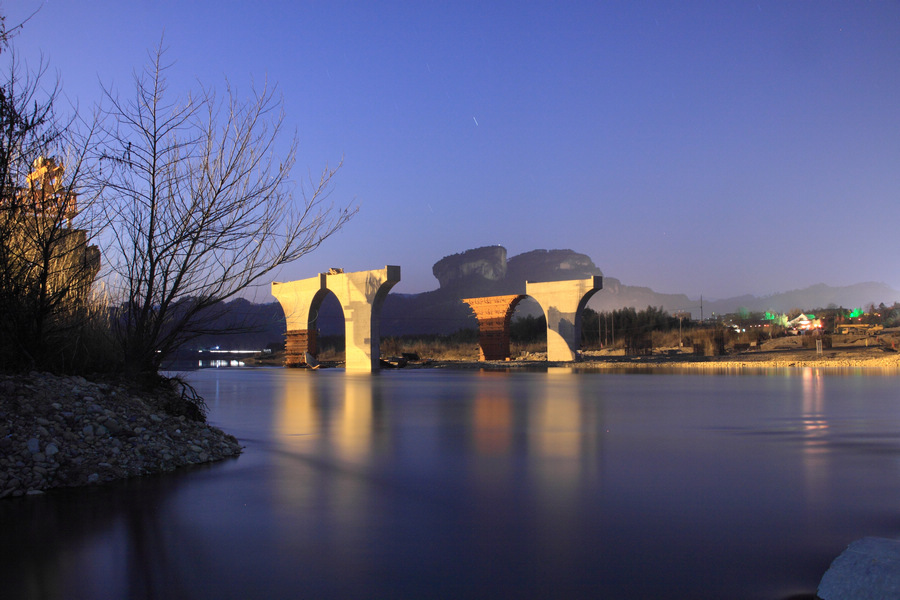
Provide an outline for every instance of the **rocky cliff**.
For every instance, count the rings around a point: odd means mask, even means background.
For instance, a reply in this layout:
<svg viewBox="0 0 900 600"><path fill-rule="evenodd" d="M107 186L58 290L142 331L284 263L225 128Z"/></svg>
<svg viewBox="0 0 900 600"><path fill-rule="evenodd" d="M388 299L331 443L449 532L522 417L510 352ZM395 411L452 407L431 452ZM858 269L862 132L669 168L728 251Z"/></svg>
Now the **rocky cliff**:
<svg viewBox="0 0 900 600"><path fill-rule="evenodd" d="M433 274L438 280L441 288L452 287L471 279L483 279L491 281L500 281L506 277L507 269L507 250L501 246L489 246L474 249L444 257L433 265Z"/></svg>
<svg viewBox="0 0 900 600"><path fill-rule="evenodd" d="M507 278L520 282L541 282L583 279L596 275L602 275L601 270L597 267L589 256L569 250L546 250L540 249L517 255L509 259L507 267Z"/></svg>
<svg viewBox="0 0 900 600"><path fill-rule="evenodd" d="M525 281L538 282L580 279L603 274L588 256L567 249L535 250L511 257L507 261L507 250L501 246L489 246L469 250L443 258L433 265L433 272L442 289L476 288L480 290L493 287L493 293L523 293Z"/></svg>
<svg viewBox="0 0 900 600"><path fill-rule="evenodd" d="M433 265L433 273L441 285L437 290L409 296L388 295L383 307L382 318L382 332L391 335L411 333L451 333L462 328L477 328L477 323L470 309L461 299L475 297L525 293L525 281L539 282L586 278L603 274L589 256L566 249L536 250L507 258L507 250L501 246L489 246L469 250L443 258Z"/></svg>

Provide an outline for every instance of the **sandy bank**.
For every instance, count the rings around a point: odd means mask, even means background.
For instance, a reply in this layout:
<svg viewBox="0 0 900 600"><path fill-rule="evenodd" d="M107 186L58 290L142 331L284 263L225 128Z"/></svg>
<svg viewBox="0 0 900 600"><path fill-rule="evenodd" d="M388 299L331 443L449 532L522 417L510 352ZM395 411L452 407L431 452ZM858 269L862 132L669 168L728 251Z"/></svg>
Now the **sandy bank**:
<svg viewBox="0 0 900 600"><path fill-rule="evenodd" d="M699 356L674 350L660 352L647 356L628 356L595 352L586 352L581 361L573 363L565 362L547 362L539 355L533 355L525 360L497 361L480 362L476 361L439 361L432 364L436 367L506 369L547 367L573 367L580 371L636 369L659 370L716 370L792 368L812 367L841 369L846 368L855 368L876 370L895 369L900 373L900 353L889 348L877 347L847 347L825 350L819 355L815 349L802 349L792 348L734 353L721 356Z"/></svg>

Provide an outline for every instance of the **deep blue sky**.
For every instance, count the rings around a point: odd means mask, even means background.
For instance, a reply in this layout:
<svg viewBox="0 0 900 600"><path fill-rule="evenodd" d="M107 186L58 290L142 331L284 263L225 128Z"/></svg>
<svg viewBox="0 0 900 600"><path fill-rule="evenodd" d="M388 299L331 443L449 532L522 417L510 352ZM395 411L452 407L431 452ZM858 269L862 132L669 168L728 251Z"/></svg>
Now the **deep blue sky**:
<svg viewBox="0 0 900 600"><path fill-rule="evenodd" d="M99 82L128 90L132 75L162 38L175 65L169 76L172 91L186 90L197 81L222 89L225 77L240 87L269 78L283 93L288 124L297 129L301 142L296 177L345 159L332 196L337 203L356 201L361 212L340 234L278 276L283 280L309 277L332 266L358 270L401 264L403 277L395 292L420 292L438 287L430 268L440 257L479 246L501 244L513 255L536 248L568 248L590 255L605 274L632 285L711 298L784 291L822 282L833 285L880 280L900 290L900 2L449 2L359 2L53 1L18 0L1 4L10 24L43 5L14 42L20 56L34 62L42 53L61 78L66 95L86 110L100 98Z"/></svg>

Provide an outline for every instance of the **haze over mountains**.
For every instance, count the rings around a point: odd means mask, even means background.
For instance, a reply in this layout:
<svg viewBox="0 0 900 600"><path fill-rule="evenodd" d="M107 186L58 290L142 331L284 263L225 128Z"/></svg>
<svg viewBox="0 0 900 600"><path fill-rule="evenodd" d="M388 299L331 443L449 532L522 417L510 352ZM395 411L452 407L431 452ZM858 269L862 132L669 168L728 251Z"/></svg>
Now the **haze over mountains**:
<svg viewBox="0 0 900 600"><path fill-rule="evenodd" d="M389 294L382 309L381 332L385 336L409 334L452 333L462 328L477 328L477 321L461 298L524 293L526 281L556 281L604 275L589 256L569 250L535 250L507 258L507 250L501 246L489 246L469 250L443 258L434 264L433 272L439 284L438 289L417 294ZM684 294L657 293L648 287L626 285L616 278L604 276L603 289L592 297L588 307L597 311L607 311L625 307L645 308L649 306L660 307L669 312L690 312L694 319L720 314L732 313L738 310L788 312L796 308L807 310L832 306L863 308L870 304L900 302L900 293L884 284L872 282L834 288L824 284L760 297L749 295L732 298L712 300L691 298ZM227 305L226 316L220 320L223 330L242 322L254 330L237 336L208 335L198 339L194 346L261 347L284 340L284 314L277 303L254 304L244 300L235 300ZM322 306L317 323L322 335L343 334L342 312L335 298L331 297ZM515 315L540 314L536 302L522 301Z"/></svg>

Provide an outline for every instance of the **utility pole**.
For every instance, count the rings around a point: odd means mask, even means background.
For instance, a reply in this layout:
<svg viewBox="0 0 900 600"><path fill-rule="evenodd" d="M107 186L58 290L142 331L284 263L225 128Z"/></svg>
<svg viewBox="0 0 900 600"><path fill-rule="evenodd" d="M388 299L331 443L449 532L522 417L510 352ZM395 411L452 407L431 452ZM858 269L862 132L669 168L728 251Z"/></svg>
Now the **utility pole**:
<svg viewBox="0 0 900 600"><path fill-rule="evenodd" d="M702 324L704 320L703 315L703 298L701 293L700 300L700 306L701 320L701 324Z"/></svg>

